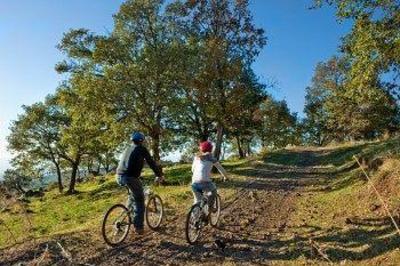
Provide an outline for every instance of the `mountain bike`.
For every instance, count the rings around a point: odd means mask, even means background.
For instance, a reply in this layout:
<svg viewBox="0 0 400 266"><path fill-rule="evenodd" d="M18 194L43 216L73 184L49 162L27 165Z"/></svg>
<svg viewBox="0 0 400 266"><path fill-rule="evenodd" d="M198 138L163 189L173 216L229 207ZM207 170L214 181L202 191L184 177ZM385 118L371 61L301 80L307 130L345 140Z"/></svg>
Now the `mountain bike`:
<svg viewBox="0 0 400 266"><path fill-rule="evenodd" d="M191 207L186 219L186 226L185 231L186 239L189 244L195 244L199 238L202 230L208 223L213 227L217 227L219 221L221 210L221 197L217 194L212 207L209 211L209 198L211 195L211 191L203 194L202 200L200 202L195 204Z"/></svg>
<svg viewBox="0 0 400 266"><path fill-rule="evenodd" d="M133 223L133 206L129 206L129 198L126 204L117 204L111 207L105 214L102 225L102 233L104 240L108 245L113 246L120 244L125 240ZM146 200L145 209L145 219L149 229L156 230L161 226L164 214L164 207L161 198L156 194L148 186L144 188L144 192ZM131 191L127 186L129 197L131 196Z"/></svg>

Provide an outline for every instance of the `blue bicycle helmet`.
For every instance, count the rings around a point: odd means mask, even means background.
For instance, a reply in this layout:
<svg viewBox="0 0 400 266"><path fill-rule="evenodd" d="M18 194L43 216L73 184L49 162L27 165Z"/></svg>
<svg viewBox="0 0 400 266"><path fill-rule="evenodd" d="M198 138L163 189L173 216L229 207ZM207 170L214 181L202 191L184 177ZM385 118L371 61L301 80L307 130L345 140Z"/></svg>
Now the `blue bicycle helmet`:
<svg viewBox="0 0 400 266"><path fill-rule="evenodd" d="M131 139L132 141L137 142L143 142L145 139L145 137L143 133L139 132L134 132L133 134L132 132Z"/></svg>

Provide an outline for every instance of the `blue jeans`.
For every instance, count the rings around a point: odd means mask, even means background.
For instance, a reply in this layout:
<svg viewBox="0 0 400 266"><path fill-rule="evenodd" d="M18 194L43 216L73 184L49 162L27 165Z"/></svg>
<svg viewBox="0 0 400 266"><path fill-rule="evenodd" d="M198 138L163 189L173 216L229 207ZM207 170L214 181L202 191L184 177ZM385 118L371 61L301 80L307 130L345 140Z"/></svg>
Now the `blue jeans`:
<svg viewBox="0 0 400 266"><path fill-rule="evenodd" d="M202 183L193 183L192 185L192 189L194 197L194 202L195 204L200 202L203 196L203 193L207 192L211 192L211 197L210 195L208 205L213 207L214 202L216 197L217 191L215 184L212 182L204 182Z"/></svg>
<svg viewBox="0 0 400 266"><path fill-rule="evenodd" d="M130 193L128 197L128 209L132 210L134 214L133 221L134 227L138 229L142 229L144 228L144 224L145 202L145 198L142 184L139 178L135 178L129 177L131 178L127 178L127 185L130 189Z"/></svg>

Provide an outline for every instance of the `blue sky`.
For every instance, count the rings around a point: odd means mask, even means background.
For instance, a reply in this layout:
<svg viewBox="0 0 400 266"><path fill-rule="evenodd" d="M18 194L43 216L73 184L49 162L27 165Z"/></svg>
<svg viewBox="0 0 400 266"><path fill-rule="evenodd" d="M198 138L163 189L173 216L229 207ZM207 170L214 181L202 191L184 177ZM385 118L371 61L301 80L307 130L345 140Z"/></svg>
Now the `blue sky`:
<svg viewBox="0 0 400 266"><path fill-rule="evenodd" d="M7 166L7 161L11 156L6 149L6 137L9 133L8 129L10 121L15 120L21 111L21 105L28 105L41 100L48 94L54 91L62 78L54 70L54 64L63 58L55 46L67 29L84 27L98 33L104 33L112 29L112 14L116 13L123 0L105 0L101 1L91 0L70 0L66 1L56 0L14 0L0 2L0 174ZM256 24L264 28L268 37L268 43L254 64L254 68L262 81L273 80L277 82L277 87L270 92L279 99L285 99L288 103L291 110L301 114L304 102L304 89L309 83L316 63L326 59L336 53L341 38L350 28L349 23L339 24L334 17L334 10L327 7L316 10L308 10L313 0L250 0L252 13Z"/></svg>

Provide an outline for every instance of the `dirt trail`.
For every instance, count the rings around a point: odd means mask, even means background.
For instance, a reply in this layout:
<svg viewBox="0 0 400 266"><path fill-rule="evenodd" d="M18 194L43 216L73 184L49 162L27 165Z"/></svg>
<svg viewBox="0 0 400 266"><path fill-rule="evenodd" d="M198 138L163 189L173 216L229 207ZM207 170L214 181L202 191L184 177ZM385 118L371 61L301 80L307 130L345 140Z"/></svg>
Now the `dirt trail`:
<svg viewBox="0 0 400 266"><path fill-rule="evenodd" d="M295 234L288 223L297 198L312 185L324 179L319 174L314 176L309 166L295 169L282 166L270 166L260 163L255 163L252 167L237 170L235 174L248 177L243 181L234 180L232 184L236 189L235 195L229 199L223 198L223 209L219 228L206 228L198 245L192 246L188 245L184 237L184 223L187 210L176 210L175 214L167 216L162 229L158 232L147 231L145 235L139 238L127 239L126 244L116 248L108 248L100 241L85 242L85 232L74 238L64 236L62 240L71 248L72 264L67 257L51 256L50 247L49 258L43 261L50 264L97 265L209 265L225 264L264 265L276 261L287 260L291 256L300 257L302 251L293 250ZM6 253L7 259L5 265L21 261L28 262L37 256L21 256L22 250ZM226 244L225 248L217 248L214 242L218 239ZM45 242L37 246L32 246L27 249L44 250ZM284 173L289 173L294 178L286 177L280 177Z"/></svg>
<svg viewBox="0 0 400 266"><path fill-rule="evenodd" d="M97 255L86 259L84 263L99 265L109 265L115 263L145 265L194 265L203 264L208 265L236 263L245 264L266 264L273 260L285 259L284 243L275 241L276 238L285 238L288 234L288 220L294 209L294 202L303 189L298 180L280 180L274 177L274 170L254 167L250 170L259 172L241 182L234 182L237 191L232 199L223 199L223 209L219 228L207 227L198 245L194 246L188 245L184 237L184 224L186 212L179 212L174 216L168 218L163 229L159 232L151 232L141 239L135 240L122 248L116 250L112 250L106 255ZM220 240L226 245L224 249L216 247L215 240ZM262 170L272 171L266 176ZM278 171L285 171L281 167Z"/></svg>
<svg viewBox="0 0 400 266"><path fill-rule="evenodd" d="M132 240L132 244L119 249L115 252L110 253L105 256L95 256L86 260L87 264L106 265L116 263L146 265L156 265L167 264L171 265L204 263L210 265L229 261L253 263L265 263L271 259L271 252L266 250L269 241L275 234L281 234L285 232L287 220L292 210L293 192L289 192L282 189L274 191L264 189L265 180L257 179L248 182L244 188L240 189L234 199L225 203L225 207L222 212L221 223L218 229L207 227L199 244L195 246L189 246L184 237L184 231L185 211L167 220L165 227L160 232L150 233L138 241ZM227 245L224 249L217 248L214 242L218 239Z"/></svg>

